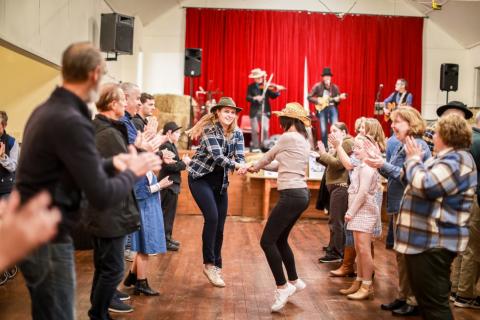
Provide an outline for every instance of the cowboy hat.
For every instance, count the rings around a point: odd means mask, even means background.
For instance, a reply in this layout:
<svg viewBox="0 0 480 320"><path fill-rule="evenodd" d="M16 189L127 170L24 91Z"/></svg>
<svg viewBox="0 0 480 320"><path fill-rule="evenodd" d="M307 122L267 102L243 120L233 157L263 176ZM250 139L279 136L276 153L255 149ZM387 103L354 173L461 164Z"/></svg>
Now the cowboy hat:
<svg viewBox="0 0 480 320"><path fill-rule="evenodd" d="M300 104L296 102L290 102L292 103L287 103L283 110L279 111L273 111L273 115L274 114L280 117L288 117L297 119L303 122L306 127L307 125L307 127L311 125L311 121L309 117L308 118L308 113L301 104Z"/></svg>
<svg viewBox="0 0 480 320"><path fill-rule="evenodd" d="M325 76L333 76L332 72L331 71L330 67L325 67L323 68L322 77Z"/></svg>
<svg viewBox="0 0 480 320"><path fill-rule="evenodd" d="M224 107L229 107L235 109L237 113L243 110L242 109L242 108L237 107L233 99L229 97L221 97L219 101L216 105L212 106L210 110L211 113L215 112L218 109L220 109Z"/></svg>
<svg viewBox="0 0 480 320"><path fill-rule="evenodd" d="M465 104L461 102L457 101L451 101L446 104L447 105L440 106L437 110L437 114L440 118L444 112L449 109L455 109L463 111L465 115L465 119L469 119L472 118L473 114L471 110L469 110Z"/></svg>
<svg viewBox="0 0 480 320"><path fill-rule="evenodd" d="M266 74L267 73L259 68L254 68L256 69L252 69L249 76L248 77L253 79L256 78L264 77Z"/></svg>

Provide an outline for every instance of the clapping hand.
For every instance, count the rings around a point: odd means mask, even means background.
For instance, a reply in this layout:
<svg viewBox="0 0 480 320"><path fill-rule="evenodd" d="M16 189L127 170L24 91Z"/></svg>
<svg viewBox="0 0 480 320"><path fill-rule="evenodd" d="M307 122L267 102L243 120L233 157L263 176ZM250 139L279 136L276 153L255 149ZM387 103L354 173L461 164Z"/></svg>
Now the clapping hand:
<svg viewBox="0 0 480 320"><path fill-rule="evenodd" d="M423 152L420 146L415 140L414 138L407 136L409 137L406 137L405 149L406 155L407 160L417 156L421 158L423 153Z"/></svg>
<svg viewBox="0 0 480 320"><path fill-rule="evenodd" d="M325 154L327 152L325 146L322 141L318 141L317 144L317 148L318 146L319 152L318 150L319 155Z"/></svg>
<svg viewBox="0 0 480 320"><path fill-rule="evenodd" d="M191 158L187 155L189 154L185 154L182 158L182 160L185 164L187 166L190 164L191 160Z"/></svg>
<svg viewBox="0 0 480 320"><path fill-rule="evenodd" d="M169 176L164 177L162 180L161 180L158 182L160 189L164 189L172 185L173 183L173 181L169 180Z"/></svg>
<svg viewBox="0 0 480 320"><path fill-rule="evenodd" d="M335 149L339 147L342 144L344 136L339 132L335 133L331 133L328 137L328 141Z"/></svg>

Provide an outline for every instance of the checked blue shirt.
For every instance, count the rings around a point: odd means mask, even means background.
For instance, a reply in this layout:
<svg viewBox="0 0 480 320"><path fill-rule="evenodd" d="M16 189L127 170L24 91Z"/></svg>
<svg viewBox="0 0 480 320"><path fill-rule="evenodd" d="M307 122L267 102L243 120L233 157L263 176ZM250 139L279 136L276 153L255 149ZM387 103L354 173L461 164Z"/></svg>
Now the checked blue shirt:
<svg viewBox="0 0 480 320"><path fill-rule="evenodd" d="M245 163L244 150L244 139L243 134L238 128L234 131L231 139L229 140L225 137L223 129L218 122L216 124L205 127L200 141L200 145L195 154L187 170L192 178L196 179L212 172L217 165L225 168L224 172L224 176L221 193L226 192L228 185L228 170L233 171L235 168L235 163Z"/></svg>
<svg viewBox="0 0 480 320"><path fill-rule="evenodd" d="M420 157L414 157L405 163L405 177L408 182L402 201L397 221L395 245L395 250L404 254L417 254L432 248L444 248L453 252L463 252L467 244L469 235L468 223L477 184L477 176L476 167L472 156L469 151L450 148L422 163Z"/></svg>

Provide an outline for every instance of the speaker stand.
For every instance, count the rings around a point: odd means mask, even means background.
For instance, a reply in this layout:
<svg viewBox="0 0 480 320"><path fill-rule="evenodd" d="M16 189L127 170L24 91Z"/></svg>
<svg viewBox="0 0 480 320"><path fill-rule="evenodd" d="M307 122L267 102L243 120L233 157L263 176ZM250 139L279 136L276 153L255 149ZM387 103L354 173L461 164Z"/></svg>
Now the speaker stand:
<svg viewBox="0 0 480 320"><path fill-rule="evenodd" d="M193 77L189 77L190 81L189 85L190 87L190 121L189 128L192 128L193 126L193 119L194 115L193 108ZM192 140L190 136L188 136L187 150L188 149L190 149L192 144Z"/></svg>
<svg viewBox="0 0 480 320"><path fill-rule="evenodd" d="M449 92L450 91L446 91L446 104L448 104L449 100L448 98Z"/></svg>

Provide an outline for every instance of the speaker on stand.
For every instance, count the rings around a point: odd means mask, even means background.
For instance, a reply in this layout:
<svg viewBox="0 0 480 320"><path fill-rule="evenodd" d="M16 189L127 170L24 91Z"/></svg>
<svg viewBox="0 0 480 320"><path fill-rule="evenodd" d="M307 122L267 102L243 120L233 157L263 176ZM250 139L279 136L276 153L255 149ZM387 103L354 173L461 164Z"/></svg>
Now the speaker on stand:
<svg viewBox="0 0 480 320"><path fill-rule="evenodd" d="M458 84L459 66L458 64L444 63L441 65L440 76L440 91L447 91L446 98L446 102L448 105L448 95L450 91L458 91Z"/></svg>
<svg viewBox="0 0 480 320"><path fill-rule="evenodd" d="M185 59L184 76L189 77L190 81L189 83L190 105L190 129L193 125L194 112L193 107L193 78L201 76L201 71L202 49L200 48L185 48ZM191 138L188 139L188 148L192 147L191 146Z"/></svg>

